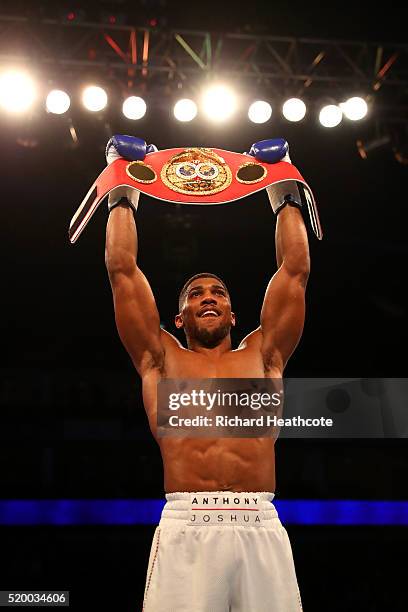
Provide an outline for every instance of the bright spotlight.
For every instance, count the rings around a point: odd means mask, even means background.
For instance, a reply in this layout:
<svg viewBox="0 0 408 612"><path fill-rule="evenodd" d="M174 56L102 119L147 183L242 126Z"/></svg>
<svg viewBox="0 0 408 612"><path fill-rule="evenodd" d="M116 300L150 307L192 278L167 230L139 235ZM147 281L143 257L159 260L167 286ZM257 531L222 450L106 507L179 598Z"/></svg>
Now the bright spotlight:
<svg viewBox="0 0 408 612"><path fill-rule="evenodd" d="M146 102L141 97L135 96L129 96L124 102L122 107L122 111L125 117L132 120L136 120L141 119L145 115L147 107Z"/></svg>
<svg viewBox="0 0 408 612"><path fill-rule="evenodd" d="M360 97L352 97L344 103L340 104L340 108L341 108L345 116L349 119L355 121L363 119L367 115L368 107L366 101Z"/></svg>
<svg viewBox="0 0 408 612"><path fill-rule="evenodd" d="M270 118L272 114L272 108L270 104L265 101L259 100L252 103L248 111L248 116L251 121L255 123L263 123L267 122Z"/></svg>
<svg viewBox="0 0 408 612"><path fill-rule="evenodd" d="M301 99L297 98L291 98L286 101L283 105L282 110L283 115L288 121L295 122L301 121L305 117L306 113L306 105Z"/></svg>
<svg viewBox="0 0 408 612"><path fill-rule="evenodd" d="M235 94L228 87L220 85L212 87L206 91L203 97L203 109L208 118L216 122L220 122L231 117L235 110L237 103Z"/></svg>
<svg viewBox="0 0 408 612"><path fill-rule="evenodd" d="M69 109L70 105L70 98L68 94L64 91L60 90L51 90L47 96L46 101L46 108L49 113L56 114L63 114Z"/></svg>
<svg viewBox="0 0 408 612"><path fill-rule="evenodd" d="M107 95L104 89L98 86L88 86L83 92L82 100L85 107L90 111L95 112L100 111L106 107L107 103Z"/></svg>
<svg viewBox="0 0 408 612"><path fill-rule="evenodd" d="M26 111L32 104L36 96L34 82L25 73L14 71L8 71L10 72L3 73L0 78L0 106L6 110L13 113L20 113Z"/></svg>
<svg viewBox="0 0 408 612"><path fill-rule="evenodd" d="M187 122L192 120L196 117L197 113L197 107L194 101L190 99L180 99L175 105L173 110L175 118L180 121Z"/></svg>
<svg viewBox="0 0 408 612"><path fill-rule="evenodd" d="M343 114L341 109L337 106L333 104L325 106L321 109L319 116L319 120L321 124L325 127L330 128L335 127L341 123Z"/></svg>

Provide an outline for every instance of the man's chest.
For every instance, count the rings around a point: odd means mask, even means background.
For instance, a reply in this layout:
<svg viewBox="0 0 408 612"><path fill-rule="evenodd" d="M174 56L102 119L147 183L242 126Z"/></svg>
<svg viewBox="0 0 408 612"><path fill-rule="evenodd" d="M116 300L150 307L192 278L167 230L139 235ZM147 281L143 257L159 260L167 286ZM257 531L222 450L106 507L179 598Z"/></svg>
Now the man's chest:
<svg viewBox="0 0 408 612"><path fill-rule="evenodd" d="M152 370L143 377L143 398L145 407L153 433L156 435L156 420L158 396L158 383L167 379L178 380L197 380L202 379L202 389L207 389L210 379L223 379L223 390L229 393L242 388L232 381L229 384L227 379L258 379L271 378L273 374L271 371L265 372L262 356L259 350L243 349L229 352L218 358L210 358L206 355L181 349L168 351L165 358L163 371ZM276 372L273 377L280 380L280 373ZM183 387L183 393L188 390L188 382L187 387Z"/></svg>
<svg viewBox="0 0 408 612"><path fill-rule="evenodd" d="M259 351L239 350L227 353L216 359L209 358L205 355L182 350L165 358L165 371L164 376L167 378L182 378L186 379L190 378L264 378L265 372L262 357Z"/></svg>

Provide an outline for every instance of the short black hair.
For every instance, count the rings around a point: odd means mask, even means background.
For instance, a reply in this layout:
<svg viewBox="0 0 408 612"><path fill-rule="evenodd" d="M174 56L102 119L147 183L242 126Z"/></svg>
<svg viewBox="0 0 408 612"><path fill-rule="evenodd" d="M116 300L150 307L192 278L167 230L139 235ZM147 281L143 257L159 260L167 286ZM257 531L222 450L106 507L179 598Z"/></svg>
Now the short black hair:
<svg viewBox="0 0 408 612"><path fill-rule="evenodd" d="M220 282L220 283L225 289L229 296L229 292L224 281L220 277L213 273L207 272L203 272L194 275L187 280L183 286L180 292L179 297L179 312L181 312L182 307L188 288L193 281L199 278L208 278L206 277L214 278Z"/></svg>

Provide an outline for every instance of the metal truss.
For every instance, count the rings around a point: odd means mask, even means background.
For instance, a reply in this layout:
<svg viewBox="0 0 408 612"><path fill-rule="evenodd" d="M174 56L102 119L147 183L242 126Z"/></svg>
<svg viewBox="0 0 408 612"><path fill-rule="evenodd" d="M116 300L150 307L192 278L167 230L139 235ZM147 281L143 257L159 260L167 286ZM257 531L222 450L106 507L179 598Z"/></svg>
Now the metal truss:
<svg viewBox="0 0 408 612"><path fill-rule="evenodd" d="M47 19L32 19L0 15L0 63L39 66L52 79L90 75L119 80L126 87L139 87L143 91L162 87L168 92L181 87L193 90L206 79L225 78L254 87L264 95L279 91L280 95L298 95L338 97L359 92L377 98L393 117L408 118L408 44L298 38L228 33L219 34L206 31L172 30Z"/></svg>

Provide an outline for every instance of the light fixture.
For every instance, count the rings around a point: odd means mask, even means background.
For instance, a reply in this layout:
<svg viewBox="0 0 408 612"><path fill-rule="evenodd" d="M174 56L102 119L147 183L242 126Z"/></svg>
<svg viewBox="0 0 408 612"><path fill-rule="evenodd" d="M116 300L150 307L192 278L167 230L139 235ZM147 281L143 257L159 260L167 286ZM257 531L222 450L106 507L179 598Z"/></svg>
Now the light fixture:
<svg viewBox="0 0 408 612"><path fill-rule="evenodd" d="M102 88L98 86L88 86L83 90L82 100L85 107L88 111L97 112L102 110L106 107L108 99L106 91Z"/></svg>
<svg viewBox="0 0 408 612"><path fill-rule="evenodd" d="M282 111L283 115L288 121L295 122L301 121L305 117L306 113L306 105L301 99L297 98L290 98L283 103Z"/></svg>
<svg viewBox="0 0 408 612"><path fill-rule="evenodd" d="M327 128L331 128L335 127L341 123L343 114L339 106L334 104L330 104L323 107L320 112L319 116L319 120L322 126Z"/></svg>
<svg viewBox="0 0 408 612"><path fill-rule="evenodd" d="M176 119L183 122L187 122L192 120L196 117L197 113L197 106L193 100L186 98L178 100L174 107L173 112Z"/></svg>
<svg viewBox="0 0 408 612"><path fill-rule="evenodd" d="M267 122L270 118L272 114L272 109L271 105L267 102L262 100L258 100L253 102L249 108L248 112L248 116L251 121L255 123L263 123Z"/></svg>
<svg viewBox="0 0 408 612"><path fill-rule="evenodd" d="M145 103L144 99L138 96L130 96L123 102L122 111L125 117L132 120L139 120L145 115L147 108L146 101Z"/></svg>
<svg viewBox="0 0 408 612"><path fill-rule="evenodd" d="M49 113L56 114L63 114L69 109L70 105L70 97L65 91L56 89L49 92L46 99L46 108Z"/></svg>
<svg viewBox="0 0 408 612"><path fill-rule="evenodd" d="M35 100L36 94L34 82L26 73L12 70L2 74L0 77L0 106L7 111L13 113L22 113L30 108Z"/></svg>
<svg viewBox="0 0 408 612"><path fill-rule="evenodd" d="M230 118L236 110L237 103L236 96L230 88L224 85L215 85L211 87L204 93L202 102L205 115L211 120L215 122L221 122Z"/></svg>
<svg viewBox="0 0 408 612"><path fill-rule="evenodd" d="M348 99L345 103L341 103L340 107L346 117L350 120L357 121L363 119L367 114L368 110L368 106L366 102L363 98L359 97L353 97Z"/></svg>

